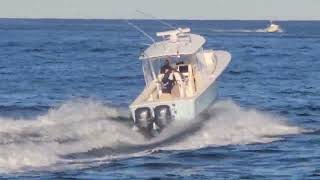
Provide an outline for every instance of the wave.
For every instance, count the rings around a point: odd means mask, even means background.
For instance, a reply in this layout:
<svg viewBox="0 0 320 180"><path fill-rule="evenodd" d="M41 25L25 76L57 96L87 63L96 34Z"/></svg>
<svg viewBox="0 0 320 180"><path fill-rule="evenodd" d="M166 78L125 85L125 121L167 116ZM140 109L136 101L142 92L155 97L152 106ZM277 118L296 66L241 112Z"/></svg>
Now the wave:
<svg viewBox="0 0 320 180"><path fill-rule="evenodd" d="M129 125L114 121L114 119L119 119L119 110L109 107L104 106L98 102L88 101L73 101L65 104L58 108L50 110L47 114L30 120L24 119L17 120L5 118L0 119L1 126L0 129L0 169L5 171L10 170L16 170L27 169L31 167L42 167L56 164L64 160L60 156L78 152L84 152L94 148L99 148L108 146L112 146L120 141L126 143L138 142L138 139L144 140L141 135L132 131Z"/></svg>
<svg viewBox="0 0 320 180"><path fill-rule="evenodd" d="M91 166L94 164L104 163L115 158L139 156L154 152L157 150L180 150L193 149L211 146L220 146L232 144L267 143L280 139L282 135L295 134L303 132L303 129L295 126L289 125L285 119L253 109L246 109L239 106L230 100L217 102L206 114L190 122L174 122L157 137L150 140L144 138L140 133L133 131L128 111L122 109L106 106L101 103L89 100L78 100L68 102L57 108L49 110L47 114L31 119L18 119L0 118L1 127L0 128L0 170L3 172L20 171L43 168L50 169L49 167L56 169L60 167L67 168L85 166L88 162Z"/></svg>
<svg viewBox="0 0 320 180"><path fill-rule="evenodd" d="M91 49L88 51L92 52L101 53L105 52L114 51L114 49L110 48L100 48L99 47Z"/></svg>
<svg viewBox="0 0 320 180"><path fill-rule="evenodd" d="M241 33L267 33L266 29L211 29L212 32L223 32L238 33L236 32ZM281 28L278 33L282 33L284 32Z"/></svg>
<svg viewBox="0 0 320 180"><path fill-rule="evenodd" d="M187 137L182 141L172 145L168 148L171 149L200 148L210 146L222 146L236 144L265 143L267 143L281 139L281 136L305 132L305 130L296 126L291 125L287 123L287 120L282 117L255 110L256 109L246 109L239 106L232 101L220 101L213 106L209 112L210 118L203 122L199 130Z"/></svg>

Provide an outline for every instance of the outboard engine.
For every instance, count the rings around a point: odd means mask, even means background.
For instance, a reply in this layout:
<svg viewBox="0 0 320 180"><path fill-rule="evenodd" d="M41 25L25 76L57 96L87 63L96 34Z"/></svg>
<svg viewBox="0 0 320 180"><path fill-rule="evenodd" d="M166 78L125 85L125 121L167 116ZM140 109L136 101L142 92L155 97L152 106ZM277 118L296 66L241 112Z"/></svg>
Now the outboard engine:
<svg viewBox="0 0 320 180"><path fill-rule="evenodd" d="M157 106L154 110L155 116L155 123L160 129L160 130L164 128L166 126L172 121L172 117L170 109L170 107L166 105L159 105L161 106Z"/></svg>
<svg viewBox="0 0 320 180"><path fill-rule="evenodd" d="M148 133L152 130L154 121L152 117L151 110L149 108L145 107L143 108L139 108L136 110L135 111L135 125L142 131L144 131Z"/></svg>

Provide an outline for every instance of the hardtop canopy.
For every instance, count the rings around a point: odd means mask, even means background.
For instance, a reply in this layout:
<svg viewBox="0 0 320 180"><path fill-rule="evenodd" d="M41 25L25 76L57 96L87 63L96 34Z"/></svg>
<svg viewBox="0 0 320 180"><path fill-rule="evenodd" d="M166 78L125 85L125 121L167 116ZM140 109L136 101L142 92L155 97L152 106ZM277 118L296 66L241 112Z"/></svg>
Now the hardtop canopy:
<svg viewBox="0 0 320 180"><path fill-rule="evenodd" d="M201 36L196 34L193 34L189 33L191 29L182 29L178 28L180 29L170 31L162 32L157 33L158 36L161 36L165 39L162 41L156 42L148 47L142 54L139 59L145 60L146 59L156 59L158 58L170 56L189 55L196 53L203 45L205 43L205 39Z"/></svg>

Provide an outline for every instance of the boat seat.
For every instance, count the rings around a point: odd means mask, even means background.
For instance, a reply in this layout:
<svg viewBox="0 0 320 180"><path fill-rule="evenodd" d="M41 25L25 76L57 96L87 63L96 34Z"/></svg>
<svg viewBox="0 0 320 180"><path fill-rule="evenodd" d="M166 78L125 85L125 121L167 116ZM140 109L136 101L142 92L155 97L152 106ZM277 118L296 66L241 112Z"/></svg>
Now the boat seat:
<svg viewBox="0 0 320 180"><path fill-rule="evenodd" d="M195 78L193 73L193 69L191 64L179 64L177 69L178 69L179 72L174 72L173 74L175 78L176 82L171 92L171 98L179 98L190 97L194 96L195 92ZM160 73L158 75L158 80L160 83L162 79L164 76L164 74ZM162 93L161 88L158 89L159 99L161 99Z"/></svg>
<svg viewBox="0 0 320 180"><path fill-rule="evenodd" d="M188 71L181 74L185 75L184 76L186 85L186 97L192 97L194 95L195 91L195 84L194 79L196 78L194 78L192 66L189 63L188 67Z"/></svg>
<svg viewBox="0 0 320 180"><path fill-rule="evenodd" d="M163 100L172 100L173 98L173 96L171 94L167 93L161 93L163 94L159 95L159 99L160 101Z"/></svg>
<svg viewBox="0 0 320 180"><path fill-rule="evenodd" d="M174 72L173 74L176 80L176 84L173 88L174 91L173 92L176 98L177 97L181 97L181 98L185 97L185 82L183 80L182 74L178 72Z"/></svg>
<svg viewBox="0 0 320 180"><path fill-rule="evenodd" d="M171 94L172 97L170 98L181 98L185 97L185 83L183 82L183 78L179 72L174 72L173 75L176 81L175 84L172 89ZM164 76L164 74L160 74L158 75L158 79L161 83L161 81ZM162 91L160 87L159 90L159 99L162 95L166 93L162 93Z"/></svg>

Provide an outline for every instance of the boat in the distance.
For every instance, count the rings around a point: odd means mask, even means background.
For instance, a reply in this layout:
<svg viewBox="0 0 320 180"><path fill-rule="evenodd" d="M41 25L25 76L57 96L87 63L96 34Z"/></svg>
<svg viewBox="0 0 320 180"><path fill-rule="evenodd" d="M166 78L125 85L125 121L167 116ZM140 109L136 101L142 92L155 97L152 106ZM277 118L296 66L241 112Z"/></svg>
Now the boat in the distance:
<svg viewBox="0 0 320 180"><path fill-rule="evenodd" d="M231 61L231 54L225 51L217 50L204 50L205 38L196 34L192 34L190 28L177 28L179 29L156 33L162 40L153 43L143 52L139 58L142 62L143 69L146 86L140 94L129 107L131 111L134 123L134 129L137 129L147 136L151 137L160 132L164 128L174 121L188 121L196 118L201 113L205 111L216 100L217 94L217 81L219 77Z"/></svg>
<svg viewBox="0 0 320 180"><path fill-rule="evenodd" d="M269 33L283 32L282 31L282 30L279 25L276 24L272 21L270 21L270 23L269 27L268 27L264 30Z"/></svg>

